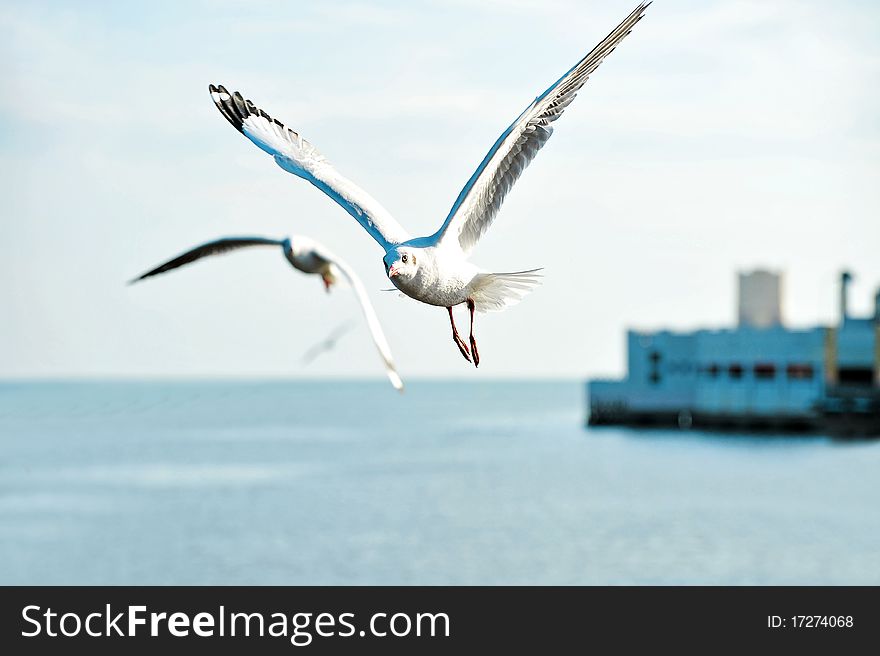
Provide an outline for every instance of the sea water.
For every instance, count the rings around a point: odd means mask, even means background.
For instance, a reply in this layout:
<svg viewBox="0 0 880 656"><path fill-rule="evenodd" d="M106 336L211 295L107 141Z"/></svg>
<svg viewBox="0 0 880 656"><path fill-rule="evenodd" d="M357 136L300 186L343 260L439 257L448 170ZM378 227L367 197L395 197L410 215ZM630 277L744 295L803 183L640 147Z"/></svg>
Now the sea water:
<svg viewBox="0 0 880 656"><path fill-rule="evenodd" d="M880 584L880 442L843 443L824 438L619 429L585 429L583 387L579 382L411 382L402 396L382 382L195 382L0 383L0 584Z"/></svg>

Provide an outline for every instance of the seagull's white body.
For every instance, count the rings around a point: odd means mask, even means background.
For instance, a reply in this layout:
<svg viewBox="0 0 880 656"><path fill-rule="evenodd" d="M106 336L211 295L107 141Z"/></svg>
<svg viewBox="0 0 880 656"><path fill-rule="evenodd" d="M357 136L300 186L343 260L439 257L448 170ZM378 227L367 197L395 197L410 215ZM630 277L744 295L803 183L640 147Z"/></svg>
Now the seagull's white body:
<svg viewBox="0 0 880 656"><path fill-rule="evenodd" d="M284 249L284 256L294 268L306 274L313 274L328 275L335 278L336 268L333 262L326 254L326 249L307 237L297 236L288 239Z"/></svg>
<svg viewBox="0 0 880 656"><path fill-rule="evenodd" d="M468 255L495 218L509 190L553 132L552 124L572 101L589 76L641 18L647 4L641 3L623 22L573 67L531 103L501 135L463 188L437 233L413 239L385 208L360 187L342 175L304 138L236 92L231 93L221 85L208 87L212 98L225 118L256 145L272 156L281 168L312 183L352 215L383 249L386 273L394 285L406 295L421 302L448 308L452 321L452 307L464 303L468 305L473 323L473 311L501 310L517 302L541 281L537 270L500 274L487 272L467 261ZM470 360L467 347L459 337L453 321L453 336L463 355ZM470 346L476 350L472 329Z"/></svg>
<svg viewBox="0 0 880 656"><path fill-rule="evenodd" d="M477 294L479 287L477 281L480 274L487 273L478 267L453 253L446 253L434 246L416 247L407 242L403 245L418 249L418 267L412 276L406 277L399 275L391 277L391 282L401 291L415 300L441 307L449 307L465 303L467 299ZM483 305L478 303L477 308L489 309Z"/></svg>
<svg viewBox="0 0 880 656"><path fill-rule="evenodd" d="M187 251L132 280L132 283L172 270L206 257L244 248L261 246L280 247L285 257L292 267L306 274L321 276L327 291L341 277L346 279L353 289L361 307L373 340L385 367L386 373L393 386L399 390L403 390L403 383L396 370L388 343L362 282L351 267L319 243L305 236L295 235L282 240L262 237L227 237L202 244Z"/></svg>

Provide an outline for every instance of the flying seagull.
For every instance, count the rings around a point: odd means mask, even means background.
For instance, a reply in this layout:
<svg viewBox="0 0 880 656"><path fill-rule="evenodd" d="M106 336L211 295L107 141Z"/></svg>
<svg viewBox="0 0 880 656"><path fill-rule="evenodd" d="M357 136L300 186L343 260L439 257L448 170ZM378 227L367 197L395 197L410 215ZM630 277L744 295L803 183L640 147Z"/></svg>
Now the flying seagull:
<svg viewBox="0 0 880 656"><path fill-rule="evenodd" d="M478 367L480 360L473 329L475 311L501 310L518 302L541 281L540 269L502 273L488 272L467 261L469 254L492 223L510 189L553 132L552 124L572 101L589 76L626 36L640 19L649 3L642 2L622 23L558 80L532 102L500 136L465 185L440 228L432 235L414 238L367 192L343 176L303 137L247 100L238 92L230 92L222 85L209 85L211 97L223 116L258 147L272 156L281 168L312 183L351 214L385 251L383 262L387 276L398 290L419 302L447 308L455 342L464 358ZM458 333L451 308L465 303L470 314L470 349Z"/></svg>
<svg viewBox="0 0 880 656"><path fill-rule="evenodd" d="M263 246L280 247L289 263L300 272L321 276L327 292L343 276L354 289L374 342L384 364L387 375L395 389L403 391L403 383L395 368L390 349L378 319L361 280L345 262L333 255L324 247L308 237L295 235L281 240L261 237L233 237L223 238L202 244L129 281L130 284L167 272L209 256L219 255L238 249Z"/></svg>
<svg viewBox="0 0 880 656"><path fill-rule="evenodd" d="M320 355L325 352L332 350L341 338L345 336L351 330L353 326L352 322L346 322L335 329L325 338L311 347L303 354L301 362L305 365L310 363Z"/></svg>

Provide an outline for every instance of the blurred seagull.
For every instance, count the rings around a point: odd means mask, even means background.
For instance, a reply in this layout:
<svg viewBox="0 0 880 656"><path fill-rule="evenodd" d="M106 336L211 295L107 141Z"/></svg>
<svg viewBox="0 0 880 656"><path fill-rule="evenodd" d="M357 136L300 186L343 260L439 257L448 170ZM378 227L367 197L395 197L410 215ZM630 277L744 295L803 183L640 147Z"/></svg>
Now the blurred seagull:
<svg viewBox="0 0 880 656"><path fill-rule="evenodd" d="M589 76L626 36L640 19L649 3L642 2L600 43L528 106L500 136L465 185L438 231L430 236L414 238L367 192L343 176L304 138L236 92L231 93L222 85L209 85L211 97L223 116L258 147L272 156L281 168L312 183L351 214L385 251L383 262L387 275L396 288L417 301L447 308L454 341L465 359L478 367L480 360L473 332L474 311L501 310L518 302L541 281L540 269L502 273L488 272L467 261L470 252L492 223L510 189L553 132L552 124L572 101ZM470 349L459 334L454 321L452 307L465 303L470 314Z"/></svg>
<svg viewBox="0 0 880 656"><path fill-rule="evenodd" d="M342 277L353 287L375 344L385 367L386 373L395 389L403 391L403 383L395 368L390 349L378 319L361 280L345 262L333 255L324 247L308 237L295 235L281 240L259 237L235 237L223 238L202 244L131 280L130 284L164 273L206 257L244 248L264 246L280 247L289 263L296 269L307 274L320 275L327 291Z"/></svg>
<svg viewBox="0 0 880 656"><path fill-rule="evenodd" d="M341 338L351 331L353 327L353 323L349 321L339 326L330 333L326 338L309 348L303 355L301 361L303 365L309 364L320 355L333 349Z"/></svg>

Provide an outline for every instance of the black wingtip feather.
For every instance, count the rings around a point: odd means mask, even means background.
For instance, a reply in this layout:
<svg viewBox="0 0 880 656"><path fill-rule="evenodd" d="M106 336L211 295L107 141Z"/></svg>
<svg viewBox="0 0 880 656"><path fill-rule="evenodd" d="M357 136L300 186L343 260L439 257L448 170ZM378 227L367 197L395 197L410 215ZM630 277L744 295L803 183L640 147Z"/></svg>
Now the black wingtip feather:
<svg viewBox="0 0 880 656"><path fill-rule="evenodd" d="M159 268L146 272L136 277L131 279L126 282L126 286L131 286L157 274L163 272L158 270L160 267Z"/></svg>
<svg viewBox="0 0 880 656"><path fill-rule="evenodd" d="M251 116L258 116L276 125L281 129L287 131L297 137L297 133L286 126L280 121L274 118L262 109L258 107L250 100L245 98L238 92L230 92L222 85L209 84L209 91L216 106L226 119L240 132L244 133L243 126L246 119Z"/></svg>
<svg viewBox="0 0 880 656"><path fill-rule="evenodd" d="M241 94L236 91L231 94L231 102L226 103L235 111L235 113L239 116L242 121L250 115L250 112L246 102Z"/></svg>
<svg viewBox="0 0 880 656"><path fill-rule="evenodd" d="M213 101L221 113L228 122L239 131L243 133L243 121L246 115L243 116L239 113L235 104L232 100L233 97L223 85L217 85L209 84L209 91Z"/></svg>

